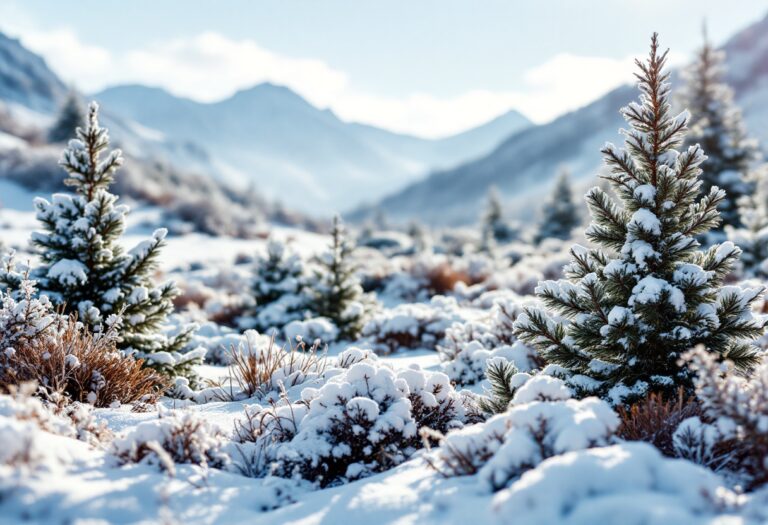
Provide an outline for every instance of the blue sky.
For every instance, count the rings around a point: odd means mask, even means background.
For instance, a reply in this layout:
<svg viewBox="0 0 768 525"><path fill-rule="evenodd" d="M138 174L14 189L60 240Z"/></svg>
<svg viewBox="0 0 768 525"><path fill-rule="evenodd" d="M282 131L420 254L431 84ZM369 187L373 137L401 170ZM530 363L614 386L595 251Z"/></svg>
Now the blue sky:
<svg viewBox="0 0 768 525"><path fill-rule="evenodd" d="M293 0L265 1L249 0L133 0L129 2L90 0L72 2L33 0L4 0L0 5L0 28L41 54L65 80L88 92L111 85L134 82L161 86L178 95L205 101L217 100L261 81L286 84L319 107L329 107L343 118L425 136L440 136L463 130L514 107L539 123L582 105L632 77L632 57L645 52L650 32L659 30L663 45L672 47L672 62L683 63L700 41L701 21L707 19L711 38L719 44L735 31L768 14L766 0L566 0L516 1L396 0L383 1Z"/></svg>

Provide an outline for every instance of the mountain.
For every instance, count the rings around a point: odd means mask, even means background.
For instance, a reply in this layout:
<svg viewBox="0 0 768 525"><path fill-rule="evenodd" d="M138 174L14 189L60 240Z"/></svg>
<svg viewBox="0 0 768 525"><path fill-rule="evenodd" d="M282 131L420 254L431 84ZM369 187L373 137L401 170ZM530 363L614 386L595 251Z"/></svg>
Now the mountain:
<svg viewBox="0 0 768 525"><path fill-rule="evenodd" d="M228 99L213 103L202 103L175 96L161 89L137 85L111 87L93 96L105 107L164 137L200 145L209 154L214 173L232 183L253 185L261 191L283 201L311 212L326 213L348 209L400 188L432 170L447 168L491 151L503 138L531 124L520 113L510 112L478 128L445 139L431 140L394 133L368 125L344 122L331 111L317 109L288 88L266 83L238 92Z"/></svg>
<svg viewBox="0 0 768 525"><path fill-rule="evenodd" d="M624 85L585 107L562 116L547 124L530 127L512 135L488 155L447 170L441 170L383 199L376 204L350 214L350 218L359 220L371 216L371 210L384 209L391 219L404 221L416 218L435 225L464 224L476 221L483 208L488 189L493 185L499 189L511 217L527 221L534 219L540 208L543 195L548 192L560 168L566 167L580 186L592 183L602 167L601 146L607 141L622 143L617 129L626 125L619 114L619 109L637 96L636 88ZM727 55L727 80L735 90L736 98L743 111L749 132L764 144L768 144L768 16L733 36L723 47Z"/></svg>
<svg viewBox="0 0 768 525"><path fill-rule="evenodd" d="M61 80L50 70L42 58L26 50L18 40L10 38L0 32L0 99L6 103L15 104L35 111L46 112L54 111L58 103L67 92L67 88Z"/></svg>

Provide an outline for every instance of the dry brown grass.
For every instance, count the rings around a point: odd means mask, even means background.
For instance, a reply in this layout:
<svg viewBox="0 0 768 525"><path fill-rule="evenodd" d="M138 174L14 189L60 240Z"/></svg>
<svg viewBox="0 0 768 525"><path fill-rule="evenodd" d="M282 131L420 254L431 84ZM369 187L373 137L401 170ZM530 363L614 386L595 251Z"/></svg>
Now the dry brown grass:
<svg viewBox="0 0 768 525"><path fill-rule="evenodd" d="M438 265L433 268L428 272L427 277L430 289L437 294L444 294L452 291L458 282L462 282L466 284L472 284L472 280L466 271L460 271L455 269L446 262Z"/></svg>
<svg viewBox="0 0 768 525"><path fill-rule="evenodd" d="M687 398L681 387L675 397L666 399L659 393L651 393L644 399L634 404L630 408L621 407L617 409L621 420L621 424L618 430L619 437L632 441L644 441L652 444L667 456L675 456L672 437L679 424L686 418L701 415L702 411L701 407L695 399Z"/></svg>
<svg viewBox="0 0 768 525"><path fill-rule="evenodd" d="M51 399L63 396L72 401L89 403L97 407L106 407L116 402L125 403L152 400L168 387L167 379L152 370L143 367L143 361L120 353L116 347L116 337L110 332L97 336L84 329L73 317L65 321L59 336L33 340L17 345L13 352L0 354L0 391L10 391L18 385L32 381L37 383L42 394Z"/></svg>
<svg viewBox="0 0 768 525"><path fill-rule="evenodd" d="M230 375L245 394L249 397L256 395L264 395L282 388L289 388L304 381L308 374L321 374L326 366L326 357L318 353L319 341L309 347L302 341L295 346L291 345L288 349L284 347L276 347L273 336L267 349L263 351L259 351L250 347L244 352L233 347L231 350L232 362L230 366Z"/></svg>

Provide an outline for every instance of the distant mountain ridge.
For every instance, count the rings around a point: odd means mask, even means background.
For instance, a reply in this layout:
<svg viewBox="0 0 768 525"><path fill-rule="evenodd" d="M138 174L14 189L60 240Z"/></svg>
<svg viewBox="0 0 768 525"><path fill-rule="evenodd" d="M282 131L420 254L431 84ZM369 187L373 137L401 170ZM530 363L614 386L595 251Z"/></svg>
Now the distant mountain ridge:
<svg viewBox="0 0 768 525"><path fill-rule="evenodd" d="M621 86L585 107L564 115L547 124L529 127L511 136L489 154L451 169L438 171L367 208L361 208L349 215L351 219L361 220L370 216L373 209L385 209L390 218L401 221L416 218L435 225L454 225L471 223L477 220L490 186L497 186L505 200L508 213L511 217L527 221L534 220L539 211L544 193L548 192L559 170L565 166L582 186L597 176L602 167L601 146L606 142L623 143L617 129L626 125L619 113L620 108L638 96L633 86ZM743 111L749 133L764 145L768 144L768 16L734 35L723 47L727 55L727 79L735 91L737 101Z"/></svg>
<svg viewBox="0 0 768 525"><path fill-rule="evenodd" d="M512 111L482 126L446 139L432 140L394 133L368 125L343 122L331 111L318 109L286 87L265 83L235 93L232 97L213 103L202 103L175 96L162 89L136 85L116 86L94 95L105 107L167 137L200 145L208 152L217 175L231 182L249 183L281 200L323 213L348 209L397 189L434 169L446 168L485 154L508 136L531 124L520 114Z"/></svg>

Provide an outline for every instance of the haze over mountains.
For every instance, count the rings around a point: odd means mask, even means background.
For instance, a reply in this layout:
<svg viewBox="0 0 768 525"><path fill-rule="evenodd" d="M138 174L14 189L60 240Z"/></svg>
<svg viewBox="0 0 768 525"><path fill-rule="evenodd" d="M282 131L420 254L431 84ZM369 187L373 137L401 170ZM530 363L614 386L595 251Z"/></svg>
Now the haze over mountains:
<svg viewBox="0 0 768 525"><path fill-rule="evenodd" d="M427 178L352 214L354 218L361 219L370 215L372 209L384 209L392 219L404 221L416 218L432 224L462 224L476 221L490 186L496 186L507 203L506 208L510 216L525 220L534 219L560 168L567 168L581 185L589 184L602 167L601 147L607 140L618 144L623 141L617 130L626 125L619 113L620 108L636 97L636 89L630 85L618 88L585 107L562 116L550 123L530 127L511 136L490 154L449 170L437 171ZM749 133L764 145L768 143L768 17L737 33L722 47L727 54L727 79L734 89L737 101L743 110Z"/></svg>
<svg viewBox="0 0 768 525"><path fill-rule="evenodd" d="M348 218L363 219L381 208L393 220L404 222L414 218L433 224L461 224L476 221L490 185L498 187L513 218L533 219L558 170L565 166L582 186L596 177L603 163L599 151L605 141L621 142L617 130L624 125L618 110L636 95L633 86L623 86L580 109L543 125L533 125L515 110L474 129L445 139L432 140L390 132L373 126L342 121L332 112L314 107L290 89L267 83L243 90L220 102L202 103L172 95L162 89L138 85L115 86L92 96L101 102L105 121L119 145L136 156L167 159L181 168L254 190L310 215L326 216L335 211L347 212ZM17 42L0 34L0 102L40 119L52 119L68 88L39 57ZM768 17L739 32L725 44L729 68L728 79L735 90L751 134L765 143L768 139Z"/></svg>
<svg viewBox="0 0 768 525"><path fill-rule="evenodd" d="M506 137L530 124L521 114L510 112L479 128L443 140L429 140L394 133L366 125L343 122L330 111L317 109L288 88L266 83L238 92L231 97L217 103L201 103L174 96L161 89L135 85L110 88L93 96L105 107L167 137L199 145L209 154L214 174L231 182L252 185L267 194L279 198L288 205L300 206L306 210L324 213L349 209L363 201L383 195L401 187L433 169L445 168L489 152Z"/></svg>

